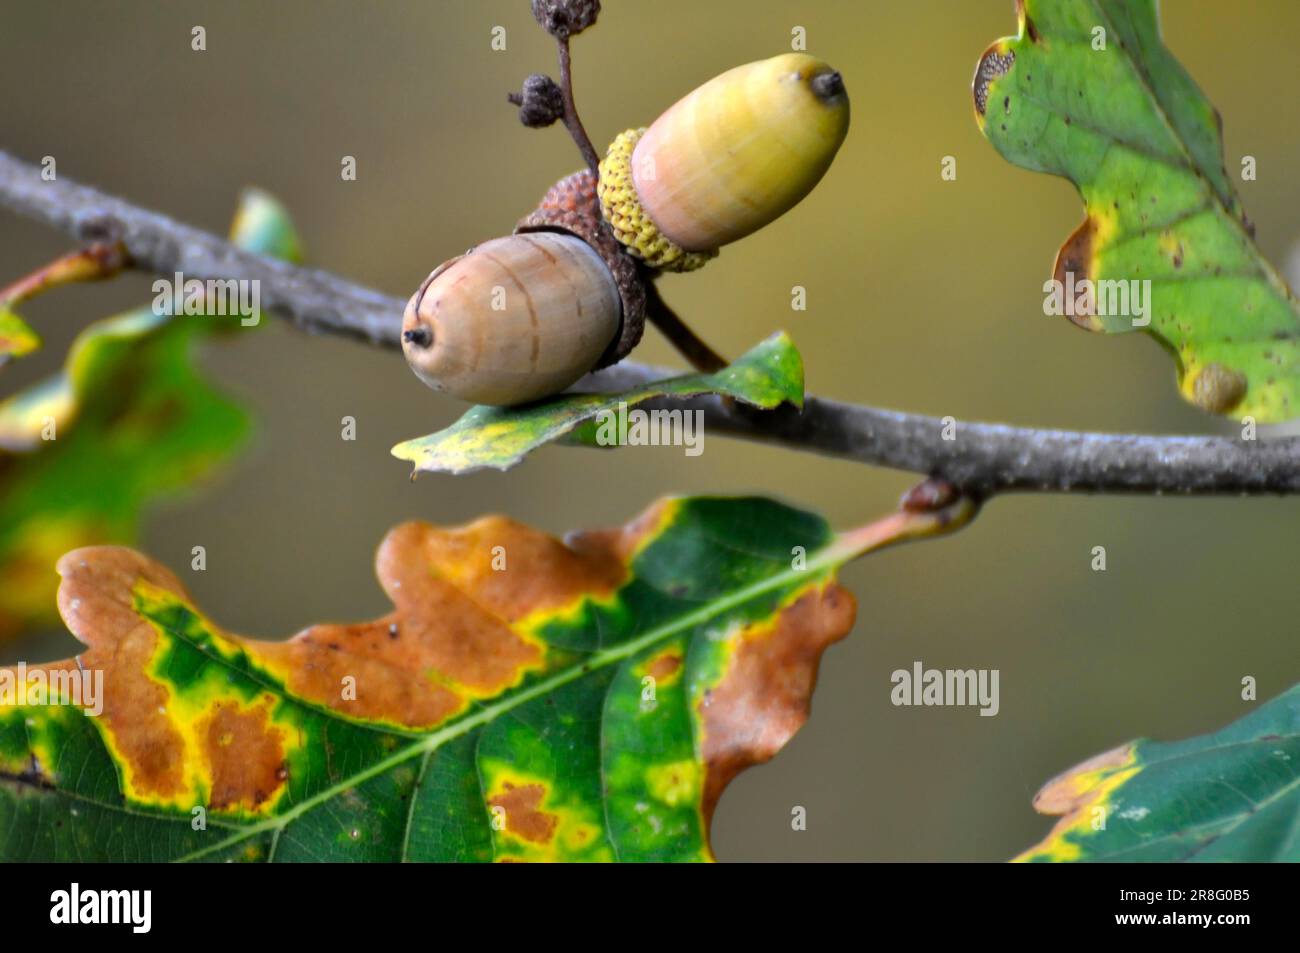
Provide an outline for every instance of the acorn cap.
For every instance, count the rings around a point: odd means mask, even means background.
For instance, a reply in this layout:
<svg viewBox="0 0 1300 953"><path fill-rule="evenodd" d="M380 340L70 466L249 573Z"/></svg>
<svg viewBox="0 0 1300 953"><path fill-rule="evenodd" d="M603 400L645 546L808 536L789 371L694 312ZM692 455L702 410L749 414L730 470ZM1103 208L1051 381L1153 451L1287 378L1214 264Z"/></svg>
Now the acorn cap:
<svg viewBox="0 0 1300 953"><path fill-rule="evenodd" d="M629 252L649 266L663 271L686 272L697 270L718 254L716 250L694 252L688 251L667 237L657 226L646 211L637 194L632 171L633 151L647 129L628 129L613 140L599 167L598 193L602 214L616 238Z"/></svg>
<svg viewBox="0 0 1300 953"><path fill-rule="evenodd" d="M734 68L694 90L659 117L647 130L628 130L615 140L602 164L599 191L602 213L621 242L649 265L668 270L690 270L703 264L719 247L743 237L769 223L801 201L825 174L848 131L849 101L840 75L819 59L800 53L792 53Z"/></svg>

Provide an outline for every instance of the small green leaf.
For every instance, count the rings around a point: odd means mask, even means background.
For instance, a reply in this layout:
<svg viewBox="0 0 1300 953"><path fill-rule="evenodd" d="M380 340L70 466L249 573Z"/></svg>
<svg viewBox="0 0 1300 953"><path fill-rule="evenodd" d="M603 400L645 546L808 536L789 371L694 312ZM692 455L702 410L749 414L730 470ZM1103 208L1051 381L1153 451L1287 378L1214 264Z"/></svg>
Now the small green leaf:
<svg viewBox="0 0 1300 953"><path fill-rule="evenodd" d="M302 243L287 210L282 203L268 192L252 187L243 190L230 233L230 242L245 250L295 263L303 262Z"/></svg>
<svg viewBox="0 0 1300 953"><path fill-rule="evenodd" d="M565 395L543 402L518 408L474 407L448 428L431 435L399 443L392 451L394 456L414 463L415 471L463 473L485 468L510 469L536 448L571 434L581 425L602 415L617 415L619 410L656 397L686 397L713 392L768 410L787 402L801 408L803 399L803 369L801 357L787 334L780 332L769 337L726 368L712 374L693 374L643 385L621 394L593 394ZM593 442L592 430L579 440Z"/></svg>
<svg viewBox="0 0 1300 953"><path fill-rule="evenodd" d="M1180 742L1167 743L1139 740L1088 760L1048 783L1034 799L1037 811L1063 817L1046 839L1017 858L1022 861L1102 861L1147 862L1199 861L1300 862L1300 686L1296 686L1223 730Z"/></svg>
<svg viewBox="0 0 1300 953"><path fill-rule="evenodd" d="M1076 185L1086 205L1086 219L1060 250L1054 276L1069 304L1071 283L1086 294L1085 279L1095 285L1091 308L1056 309L1087 329L1119 334L1141 328L1158 339L1175 358L1182 396L1206 411L1276 422L1300 416L1300 306L1275 268L1262 256L1223 162L1219 115L1161 40L1154 0L1023 0L1019 36L998 41L982 57L973 83L978 121L986 137L1008 161L1026 168L1064 176Z"/></svg>
<svg viewBox="0 0 1300 953"><path fill-rule="evenodd" d="M42 343L39 337L17 314L0 305L0 367L8 358L24 356L38 349Z"/></svg>

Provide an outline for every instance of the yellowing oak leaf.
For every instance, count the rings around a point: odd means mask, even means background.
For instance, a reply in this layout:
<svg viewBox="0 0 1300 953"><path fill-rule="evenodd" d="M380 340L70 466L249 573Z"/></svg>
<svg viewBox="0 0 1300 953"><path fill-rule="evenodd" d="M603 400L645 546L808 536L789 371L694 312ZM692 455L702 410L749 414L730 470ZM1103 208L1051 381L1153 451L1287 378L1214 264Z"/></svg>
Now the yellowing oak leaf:
<svg viewBox="0 0 1300 953"><path fill-rule="evenodd" d="M172 572L136 552L115 546L77 549L61 559L60 613L87 649L74 660L27 670L0 669L0 730L0 858L11 860L710 860L707 827L721 791L736 773L775 754L806 719L821 652L854 624L854 599L833 581L837 566L869 549L958 526L970 515L969 503L925 513L903 511L849 534L833 534L820 518L765 499L667 499L619 529L575 534L563 542L506 518L488 517L456 530L409 522L392 530L378 551L377 573L394 611L369 623L316 625L281 643L234 636L200 613ZM53 688L55 698L13 696L17 684Z"/></svg>
<svg viewBox="0 0 1300 953"><path fill-rule="evenodd" d="M1086 218L1058 252L1047 309L1087 329L1111 334L1142 330L1156 338L1175 359L1181 396L1207 412L1278 422L1300 417L1300 304L1275 267L1262 255L1224 162L1221 123L1216 111L1162 40L1155 0L1018 0L1020 35L995 42L979 61L973 86L977 122L987 139L1009 161L1028 169L1062 175L1076 186L1086 206Z"/></svg>

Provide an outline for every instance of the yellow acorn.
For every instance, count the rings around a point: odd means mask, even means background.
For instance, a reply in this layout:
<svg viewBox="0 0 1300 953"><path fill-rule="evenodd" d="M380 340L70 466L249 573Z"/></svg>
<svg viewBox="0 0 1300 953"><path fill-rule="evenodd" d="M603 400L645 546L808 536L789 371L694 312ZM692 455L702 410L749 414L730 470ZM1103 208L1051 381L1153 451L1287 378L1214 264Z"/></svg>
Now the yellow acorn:
<svg viewBox="0 0 1300 953"><path fill-rule="evenodd" d="M618 284L602 257L583 238L555 231L536 231L490 240L438 267L409 301L403 320L402 348L415 374L434 389L474 403L508 405L523 403L561 392L595 367L620 332L623 311Z"/></svg>
<svg viewBox="0 0 1300 953"><path fill-rule="evenodd" d="M701 266L723 246L762 228L801 201L824 176L847 132L850 106L840 74L820 60L802 53L791 53L734 68L691 92L658 118L649 128L628 130L615 139L601 164L598 191L602 213L621 243L651 267L685 272Z"/></svg>

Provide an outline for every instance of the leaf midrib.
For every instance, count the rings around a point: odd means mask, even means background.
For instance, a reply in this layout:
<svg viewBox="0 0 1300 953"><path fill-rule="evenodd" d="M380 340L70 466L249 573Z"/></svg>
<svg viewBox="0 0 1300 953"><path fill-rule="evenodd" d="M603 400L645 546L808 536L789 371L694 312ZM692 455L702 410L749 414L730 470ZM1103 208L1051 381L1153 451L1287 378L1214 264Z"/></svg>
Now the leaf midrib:
<svg viewBox="0 0 1300 953"><path fill-rule="evenodd" d="M1188 166L1208 187L1210 192L1221 207L1227 208L1224 197L1205 171L1200 167L1187 142L1175 126L1153 86L1145 70L1140 67L1135 50L1131 51L1126 44L1120 44L1124 60L1147 96L1153 108L1160 117L1166 129L1185 157ZM1118 38L1122 35L1116 28L1113 20L1103 7L1100 0L1090 0L1097 15L1111 34ZM1159 21L1158 8L1155 13L1156 21L1156 37L1161 47L1165 49ZM1223 144L1220 138L1219 147L1222 152Z"/></svg>
<svg viewBox="0 0 1300 953"><path fill-rule="evenodd" d="M1148 78L1147 73L1139 66L1136 53L1121 45L1125 60L1173 139L1185 156L1189 166L1202 181L1230 224L1241 235L1245 237L1267 280L1278 290L1286 289L1287 285L1272 263L1264 254L1239 217L1233 214L1230 204L1204 169L1198 164L1186 141L1175 126ZM1090 0L1098 16L1115 36L1119 36L1112 19L1102 6L1100 0ZM1156 36L1162 49L1169 52L1164 43L1157 7ZM1221 157L1225 146L1220 134L1217 138ZM1230 191L1227 199L1240 201L1236 194ZM1293 303L1291 311L1300 320L1300 314ZM1200 85L1191 80L1198 90Z"/></svg>

